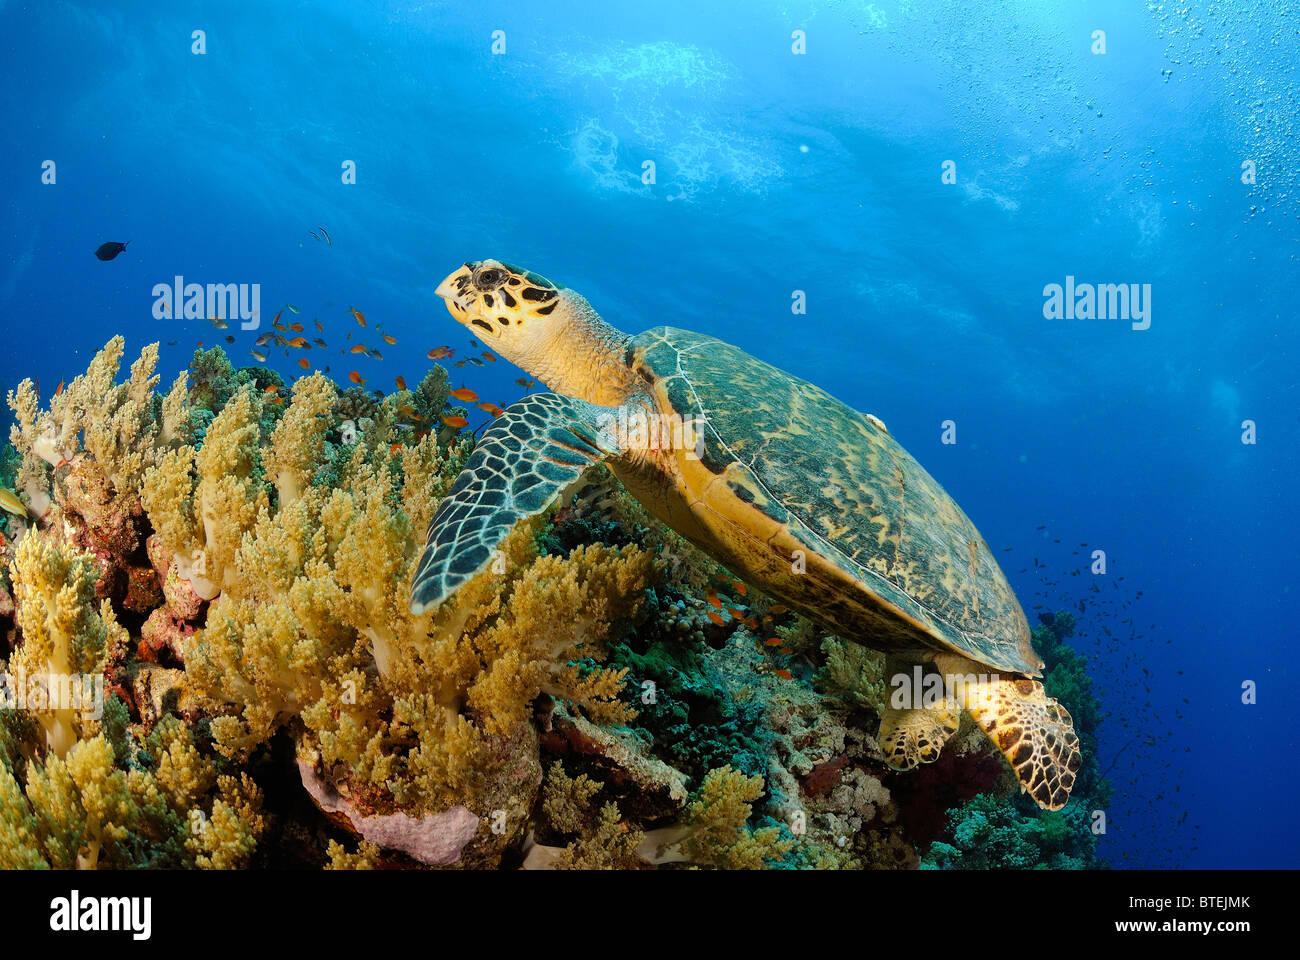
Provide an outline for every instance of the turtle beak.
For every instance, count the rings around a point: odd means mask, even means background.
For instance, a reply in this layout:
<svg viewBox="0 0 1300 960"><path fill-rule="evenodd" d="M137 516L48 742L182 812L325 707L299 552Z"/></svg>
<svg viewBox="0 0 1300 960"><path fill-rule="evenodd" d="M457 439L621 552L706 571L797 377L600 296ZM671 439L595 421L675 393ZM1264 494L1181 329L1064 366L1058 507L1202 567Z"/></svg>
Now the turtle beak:
<svg viewBox="0 0 1300 960"><path fill-rule="evenodd" d="M468 265L464 265L446 277L436 289L436 295L446 300L455 300L460 292L467 286L472 276L472 271Z"/></svg>

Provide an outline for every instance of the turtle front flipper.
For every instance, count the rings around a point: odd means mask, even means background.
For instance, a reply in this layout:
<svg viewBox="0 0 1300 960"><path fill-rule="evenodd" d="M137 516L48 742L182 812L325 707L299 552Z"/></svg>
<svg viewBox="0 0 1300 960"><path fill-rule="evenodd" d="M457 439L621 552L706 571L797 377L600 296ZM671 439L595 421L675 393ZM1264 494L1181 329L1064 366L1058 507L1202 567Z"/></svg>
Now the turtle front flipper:
<svg viewBox="0 0 1300 960"><path fill-rule="evenodd" d="M433 609L489 565L497 548L518 522L544 511L589 468L618 451L612 430L602 430L601 416L613 416L616 410L552 393L531 394L508 408L484 434L447 496L442 501L429 526L424 551L412 580L410 610L417 615Z"/></svg>
<svg viewBox="0 0 1300 960"><path fill-rule="evenodd" d="M1005 677L991 676L952 687L958 700L1008 760L1022 785L1040 807L1051 810L1059 809L1067 803L1081 764L1079 742L1068 711L1048 695L1040 682L1020 676ZM965 672L962 667L956 667L957 675Z"/></svg>

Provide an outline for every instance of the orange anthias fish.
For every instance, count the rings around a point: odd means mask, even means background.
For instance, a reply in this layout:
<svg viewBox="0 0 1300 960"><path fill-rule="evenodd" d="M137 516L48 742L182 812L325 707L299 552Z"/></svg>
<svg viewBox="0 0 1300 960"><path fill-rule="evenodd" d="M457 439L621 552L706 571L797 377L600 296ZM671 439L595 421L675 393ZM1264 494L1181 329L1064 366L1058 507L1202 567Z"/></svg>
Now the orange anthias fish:
<svg viewBox="0 0 1300 960"><path fill-rule="evenodd" d="M301 323L296 322L289 325L290 330L296 333L302 333L304 329Z"/></svg>
<svg viewBox="0 0 1300 960"><path fill-rule="evenodd" d="M403 377L399 375L395 377L395 384L399 390L405 391L407 390L407 386L406 382Z"/></svg>
<svg viewBox="0 0 1300 960"><path fill-rule="evenodd" d="M396 338L388 334L381 334L382 338L387 344L391 345L395 345L397 342Z"/></svg>
<svg viewBox="0 0 1300 960"><path fill-rule="evenodd" d="M364 315L359 310L350 307L349 311L354 317L358 323L363 328L367 326L366 319Z"/></svg>
<svg viewBox="0 0 1300 960"><path fill-rule="evenodd" d="M785 642L779 638L774 637L766 640L764 643L767 646L780 646Z"/></svg>
<svg viewBox="0 0 1300 960"><path fill-rule="evenodd" d="M353 346L348 352L351 354L368 354L368 349L366 346L358 344Z"/></svg>
<svg viewBox="0 0 1300 960"><path fill-rule="evenodd" d="M776 604L769 608L771 614L777 615L782 614L787 612L789 608L782 604Z"/></svg>
<svg viewBox="0 0 1300 960"><path fill-rule="evenodd" d="M57 397L61 394L65 387L67 381L61 381L54 392L54 396Z"/></svg>
<svg viewBox="0 0 1300 960"><path fill-rule="evenodd" d="M310 361L304 357L299 359L298 363L301 368L305 369L310 369Z"/></svg>
<svg viewBox="0 0 1300 960"><path fill-rule="evenodd" d="M295 348L304 349L310 349L310 345L306 338L299 336L288 341L288 345Z"/></svg>
<svg viewBox="0 0 1300 960"><path fill-rule="evenodd" d="M719 610L721 610L723 605L721 600L717 596L716 594L710 591L707 597L707 602Z"/></svg>
<svg viewBox="0 0 1300 960"><path fill-rule="evenodd" d="M321 323L317 318L314 322L316 328L318 332L323 333L324 331L323 325Z"/></svg>
<svg viewBox="0 0 1300 960"><path fill-rule="evenodd" d="M718 626L725 626L725 622L721 616L715 612L709 611L707 614L708 619Z"/></svg>
<svg viewBox="0 0 1300 960"><path fill-rule="evenodd" d="M484 359L490 362L496 362L498 358L490 351L484 350L481 355Z"/></svg>
<svg viewBox="0 0 1300 960"><path fill-rule="evenodd" d="M441 346L430 350L427 354L427 358L431 360L435 360L453 357L455 351L448 346Z"/></svg>
<svg viewBox="0 0 1300 960"><path fill-rule="evenodd" d="M493 403L489 402L486 402L478 404L479 408L489 413L494 417L500 417L505 413L504 409Z"/></svg>
<svg viewBox="0 0 1300 960"><path fill-rule="evenodd" d="M731 580L731 582L741 597L747 596L747 585L738 580Z"/></svg>
<svg viewBox="0 0 1300 960"><path fill-rule="evenodd" d="M477 394L468 388L460 388L450 392L450 396L462 401L471 402L478 402L479 398Z"/></svg>
<svg viewBox="0 0 1300 960"><path fill-rule="evenodd" d="M520 378L515 381L515 383L526 390L531 389L536 383L536 379L530 380L524 378Z"/></svg>
<svg viewBox="0 0 1300 960"><path fill-rule="evenodd" d="M448 416L442 418L442 422L449 427L458 428L462 428L468 425L468 421L466 418L458 416Z"/></svg>
<svg viewBox="0 0 1300 960"><path fill-rule="evenodd" d="M775 675L787 680L793 679L793 675L789 670L783 669L778 669L773 671Z"/></svg>
<svg viewBox="0 0 1300 960"><path fill-rule="evenodd" d="M348 375L350 381L355 384L364 385L366 382L357 371L351 371Z"/></svg>

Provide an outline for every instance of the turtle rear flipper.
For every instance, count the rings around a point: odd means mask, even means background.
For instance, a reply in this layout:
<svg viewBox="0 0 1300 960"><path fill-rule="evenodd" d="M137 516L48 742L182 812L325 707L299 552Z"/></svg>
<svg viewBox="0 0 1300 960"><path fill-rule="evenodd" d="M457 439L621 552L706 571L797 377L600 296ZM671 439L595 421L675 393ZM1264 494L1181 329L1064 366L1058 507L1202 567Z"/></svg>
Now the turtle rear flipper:
<svg viewBox="0 0 1300 960"><path fill-rule="evenodd" d="M1067 802L1081 764L1079 742L1068 711L1048 695L1040 682L1023 677L995 677L981 677L978 682L959 685L953 688L958 700L1003 754L1015 771L1024 791L1029 793L1040 807L1051 810L1061 809Z"/></svg>
<svg viewBox="0 0 1300 960"><path fill-rule="evenodd" d="M412 581L410 610L417 615L433 609L465 583L487 568L497 548L519 522L544 511L592 466L618 451L609 431L602 432L600 417L614 414L615 410L552 393L530 395L510 406L485 433L447 496L443 499L430 524L425 547Z"/></svg>
<svg viewBox="0 0 1300 960"><path fill-rule="evenodd" d="M894 770L909 770L922 763L930 763L938 759L942 747L958 728L960 720L960 712L938 707L902 710L886 707L882 710L878 740L887 764Z"/></svg>

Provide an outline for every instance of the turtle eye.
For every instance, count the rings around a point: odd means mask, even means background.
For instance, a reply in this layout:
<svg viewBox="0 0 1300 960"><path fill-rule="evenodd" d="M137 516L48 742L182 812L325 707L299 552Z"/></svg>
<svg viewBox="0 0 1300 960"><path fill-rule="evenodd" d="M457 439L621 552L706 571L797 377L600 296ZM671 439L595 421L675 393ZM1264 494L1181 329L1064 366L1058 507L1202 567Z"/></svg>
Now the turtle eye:
<svg viewBox="0 0 1300 960"><path fill-rule="evenodd" d="M482 290L489 290L494 289L500 285L503 279L503 272L495 268L488 268L482 270L475 274L474 278L474 282L477 287Z"/></svg>

